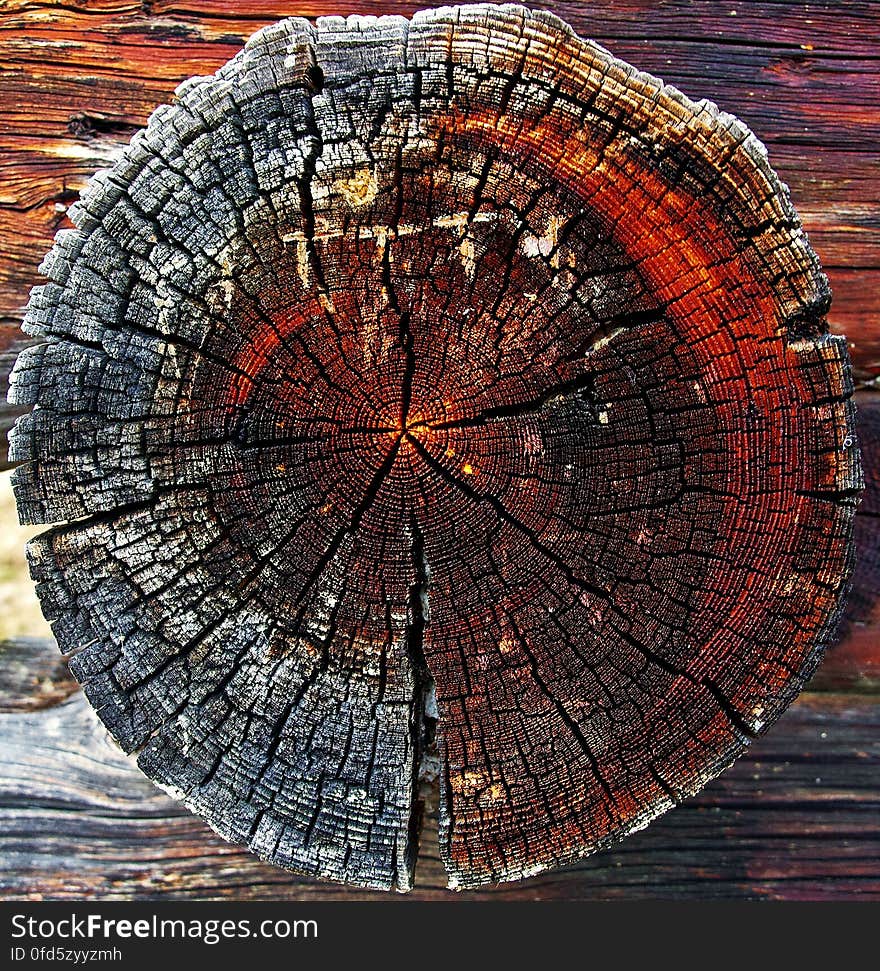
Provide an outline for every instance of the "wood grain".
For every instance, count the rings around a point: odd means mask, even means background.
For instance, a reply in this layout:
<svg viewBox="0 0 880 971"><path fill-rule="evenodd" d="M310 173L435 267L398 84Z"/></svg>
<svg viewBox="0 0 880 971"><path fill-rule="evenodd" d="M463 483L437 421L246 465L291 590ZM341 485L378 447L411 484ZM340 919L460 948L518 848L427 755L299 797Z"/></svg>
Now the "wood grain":
<svg viewBox="0 0 880 971"><path fill-rule="evenodd" d="M766 737L726 774L685 805L617 848L561 872L482 892L484 899L518 900L567 899L717 898L834 900L880 897L880 753L877 748L880 713L880 565L880 477L871 475L857 518L858 560L840 643L832 647L810 684L810 688ZM206 826L152 786L110 740L80 695L53 641L30 639L0 646L0 800L0 895L21 899L372 899L376 895L301 878L265 865L216 837ZM413 899L451 899L436 846L436 818L424 830ZM880 450L880 401L859 398L861 448L866 462L875 470Z"/></svg>
<svg viewBox="0 0 880 971"><path fill-rule="evenodd" d="M880 14L871 4L837 4L820 11L797 3L734 4L693 10L689 4L624 3L614 4L544 4L622 56L676 84L693 96L710 96L745 119L769 146L771 160L786 181L835 288L831 329L847 333L858 379L868 387L880 372L878 218L877 135L873 122L880 103L876 54ZM55 229L66 225L65 211L95 167L109 164L155 105L165 101L182 76L211 71L230 56L253 29L282 15L332 13L325 5L238 4L232 17L227 4L118 3L109 1L76 5L7 3L0 29L8 50L0 86L0 229L5 245L0 265L0 371L11 358L24 298ZM736 852L729 867L719 867L719 895L819 896L876 892L876 832L861 837L872 848L858 864L848 850L838 867L823 837L813 837L808 808L795 814L787 838L801 839L815 866L787 861L765 871ZM808 696L788 717L804 709L835 720L849 702L832 691L872 689L878 662L876 631L876 510L856 519L861 549L854 602L844 643L834 649L812 685L826 694ZM688 896L691 883L706 895L697 863L668 864L655 857L635 863L632 876L617 883L600 859L559 876L562 895L586 895L595 871L607 896L638 895L650 879L658 892ZM289 879L216 842L209 855L234 859L235 877L225 870L220 882L196 886L195 870L181 880L187 894L241 892L241 875L261 870L254 895L275 895ZM66 893L65 886L94 889L102 880L93 870L77 885L75 875L54 883L46 870L20 871L14 892ZM142 870L120 864L120 887L105 892L126 895L141 878L150 892L162 893L157 867L148 861ZM860 780L858 763L836 749L841 788ZM359 11L410 12L421 4L358 4ZM540 897L558 883L551 877L529 883L523 894ZM441 880L438 860L435 873L420 867L416 881L437 888ZM201 850L168 837L181 854L199 862ZM746 855L752 831L729 824ZM205 835L199 824L176 811L178 818L196 829L195 844ZM870 435L871 401L859 420ZM726 859L727 848L708 849L710 859ZM635 852L647 833L624 845ZM58 871L72 874L82 863L75 861ZM293 881L290 892L298 893L309 881ZM138 825L126 806L124 825ZM664 852L669 856L676 841L671 834ZM675 815L657 826L675 828ZM124 840L109 852L127 853ZM89 814L89 796L77 809ZM21 839L35 839L24 824Z"/></svg>
<svg viewBox="0 0 880 971"><path fill-rule="evenodd" d="M743 119L769 146L772 165L792 187L793 197L835 290L831 328L849 335L858 376L866 382L880 374L880 345L876 323L880 314L880 236L877 114L880 109L880 7L870 3L835 2L819 7L803 2L701 4L629 0L616 3L535 3L566 18L582 35L595 38L621 56L677 85L694 98L708 96ZM284 15L318 16L343 9L333 2L283 4L269 0L252 0L234 5L203 0L192 4L98 0L60 4L13 0L5 5L0 30L5 59L0 71L0 236L4 243L0 260L0 353L4 345L3 329L15 329L30 286L37 282L36 267L56 228L64 224L64 211L93 170L108 163L155 107L169 99L177 83L188 75L210 73L231 56L253 30ZM349 9L365 13L413 13L422 3L360 0Z"/></svg>
<svg viewBox="0 0 880 971"><path fill-rule="evenodd" d="M43 262L48 284L33 291L24 330L49 342L19 355L10 400L36 406L10 437L21 521L61 525L28 544L42 606L102 722L145 771L226 836L277 864L361 886L408 890L420 814L419 779L440 774L440 850L452 884L472 888L569 863L618 841L697 792L772 724L812 674L839 616L851 565L853 514L861 486L846 341L827 332L828 283L759 141L734 117L686 97L582 40L558 19L510 6L475 5L384 19L288 19L260 32L215 76L188 84L69 212L72 223Z"/></svg>
<svg viewBox="0 0 880 971"><path fill-rule="evenodd" d="M857 421L859 442L865 476L865 489L856 517L854 535L857 553L851 591L842 624L838 633L838 644L830 652L821 670L821 676L840 688L859 688L877 684L880 679L880 401L876 395L857 395L858 416Z"/></svg>
<svg viewBox="0 0 880 971"><path fill-rule="evenodd" d="M30 712L52 707L78 691L79 687L69 670L65 660L60 654L54 639L29 637L12 640L0 641L0 664L2 668L0 679L0 712Z"/></svg>
<svg viewBox="0 0 880 971"><path fill-rule="evenodd" d="M758 742L737 765L696 797L623 844L572 867L526 881L468 893L468 898L501 900L768 899L877 899L880 895L880 705L875 695L806 694L793 705L771 735ZM59 706L37 712L0 715L0 895L7 899L158 899L335 900L376 899L377 893L313 881L264 864L213 835L202 822L152 786L108 738L79 693ZM427 827L416 872L416 886L407 899L451 900L433 832Z"/></svg>

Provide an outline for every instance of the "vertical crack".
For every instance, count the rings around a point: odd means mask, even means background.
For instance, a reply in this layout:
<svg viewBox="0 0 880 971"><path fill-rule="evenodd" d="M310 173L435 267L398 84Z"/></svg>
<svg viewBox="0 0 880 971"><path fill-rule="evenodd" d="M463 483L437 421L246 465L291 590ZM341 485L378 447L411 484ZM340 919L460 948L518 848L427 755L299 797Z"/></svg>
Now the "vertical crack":
<svg viewBox="0 0 880 971"><path fill-rule="evenodd" d="M409 518L412 541L411 550L415 576L409 591L407 627L405 649L412 669L414 685L414 702L411 725L413 746L413 770L411 808L405 863L407 878L411 883L418 855L420 834L426 805L431 799L439 771L436 732L438 717L435 683L424 654L424 632L430 621L429 589L431 580L431 569L425 555L424 538L414 514Z"/></svg>
<svg viewBox="0 0 880 971"><path fill-rule="evenodd" d="M387 235L383 239L380 256L380 278L388 305L398 318L398 339L404 361L404 367L401 385L400 415L399 420L401 431L408 427L416 369L415 338L412 330L410 312L402 306L396 291L391 268L391 241L397 238L403 213L402 151L398 150L395 164L397 189L395 201L395 207Z"/></svg>
<svg viewBox="0 0 880 971"><path fill-rule="evenodd" d="M317 249L315 238L316 219L312 191L312 182L316 172L318 162L324 150L324 139L315 114L314 97L323 91L324 81L324 73L317 61L313 48L308 46L309 65L306 72L305 83L308 105L305 121L312 141L310 148L304 155L301 175L294 180L299 194L301 216L307 257L320 291L326 295L329 291Z"/></svg>

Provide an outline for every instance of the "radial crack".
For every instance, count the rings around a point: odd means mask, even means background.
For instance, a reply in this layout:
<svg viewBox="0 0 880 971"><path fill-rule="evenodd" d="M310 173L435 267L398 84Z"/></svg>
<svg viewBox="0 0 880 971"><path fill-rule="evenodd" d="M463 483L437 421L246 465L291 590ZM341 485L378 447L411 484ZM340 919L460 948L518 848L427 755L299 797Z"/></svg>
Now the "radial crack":
<svg viewBox="0 0 880 971"><path fill-rule="evenodd" d="M412 536L411 551L415 577L409 591L408 616L405 649L410 664L414 685L414 702L412 719L413 770L411 815L409 828L406 865L408 874L412 879L418 855L420 833L426 800L421 788L432 783L437 773L437 753L436 736L438 720L435 683L426 659L424 649L425 630L430 622L429 590L431 581L431 568L426 558L424 538L416 517L411 513L408 527Z"/></svg>
<svg viewBox="0 0 880 971"><path fill-rule="evenodd" d="M696 103L524 7L472 5L397 18L290 19L264 29L214 77L190 81L84 193L43 266L47 281L29 299L25 330L49 341L19 358L12 396L35 410L12 433L20 518L67 524L30 543L30 563L47 616L99 716L144 769L218 829L276 864L367 887L410 887L426 805L442 792L440 850L452 886L471 887L571 862L617 840L700 788L782 712L821 657L851 572L853 509L861 488L845 340L826 334L829 290L785 191L751 132L709 102Z"/></svg>
<svg viewBox="0 0 880 971"><path fill-rule="evenodd" d="M623 625L628 625L628 618L609 592L577 575L561 557L539 540L534 531L512 516L497 497L481 493L451 473L412 435L407 435L408 439L429 466L447 482L476 502L490 505L502 520L512 526L525 536L536 549L557 566L569 582L603 601ZM649 660L673 676L682 678L707 691L715 701L721 712L735 728L748 739L753 739L758 735L736 711L718 686L706 678L697 677L664 658L623 629L614 627L619 637Z"/></svg>
<svg viewBox="0 0 880 971"><path fill-rule="evenodd" d="M553 400L584 391L592 391L596 376L591 372L551 386L527 401L492 407L470 417L442 422L431 423L424 421L413 423L412 427L429 427L433 430L446 430L479 426L495 420L512 417L517 417L538 412Z"/></svg>

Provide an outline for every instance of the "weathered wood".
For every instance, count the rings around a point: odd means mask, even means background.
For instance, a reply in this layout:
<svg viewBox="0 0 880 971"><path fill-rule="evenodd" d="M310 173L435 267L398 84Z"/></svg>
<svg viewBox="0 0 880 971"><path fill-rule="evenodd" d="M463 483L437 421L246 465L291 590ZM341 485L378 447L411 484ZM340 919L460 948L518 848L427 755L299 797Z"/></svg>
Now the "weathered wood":
<svg viewBox="0 0 880 971"><path fill-rule="evenodd" d="M865 489L855 520L854 538L857 552L851 591L838 637L839 643L831 652L824 666L822 684L857 688L876 687L880 679L880 396L857 396L857 425L860 449L865 473Z"/></svg>
<svg viewBox="0 0 880 971"><path fill-rule="evenodd" d="M54 706L77 691L79 686L71 674L65 660L59 653L54 641L43 638L22 638L17 640L0 641L0 665L2 672L0 679L0 712L35 711Z"/></svg>
<svg viewBox="0 0 880 971"><path fill-rule="evenodd" d="M880 108L880 70L875 55L880 39L880 7L870 3L832 3L819 8L800 2L699 5L629 0L621 3L535 3L563 15L578 31L695 96L708 96L745 120L770 147L771 162L787 183L832 284L834 299L829 318L832 332L847 334L858 381L869 383L880 373L880 293L878 137L875 120ZM18 328L29 287L39 282L36 267L57 229L66 225L65 210L95 170L110 163L131 135L187 75L211 73L234 53L253 30L282 16L336 14L341 8L333 2L282 4L269 0L230 4L201 0L188 4L88 0L61 5L18 0L6 3L0 29L5 58L0 67L0 389L0 468L5 465L5 433L15 415L5 404L6 376L14 358L6 350L20 335ZM345 8L364 13L414 12L423 3L356 1Z"/></svg>
<svg viewBox="0 0 880 971"><path fill-rule="evenodd" d="M680 808L615 848L568 868L525 881L471 892L478 899L586 900L683 899L878 899L880 893L880 710L877 697L804 694L768 734L729 771ZM152 899L330 900L375 898L375 893L298 877L262 863L213 835L204 824L152 786L109 740L80 695L54 708L25 715L0 715L0 896L9 899ZM424 842L411 899L450 899L435 839Z"/></svg>
<svg viewBox="0 0 880 971"><path fill-rule="evenodd" d="M140 766L226 836L289 868L370 887L410 889L417 844L420 779L440 773L440 854L455 888L519 878L578 859L640 828L715 777L778 717L812 673L835 626L850 567L852 522L860 484L845 341L827 334L828 284L760 144L740 122L616 61L553 18L514 7L477 6L425 12L414 18L287 20L260 33L214 77L191 80L69 212L73 223L42 265L50 282L32 293L25 330L49 341L19 356L11 400L37 408L17 423L11 451L21 521L64 524L30 543L30 562L48 618L99 716Z"/></svg>
<svg viewBox="0 0 880 971"><path fill-rule="evenodd" d="M20 331L19 321L13 320L4 322L0 317L0 471L9 468L7 435L17 417L25 413L27 409L22 407L9 404L7 398L9 387L9 376L19 351L35 342Z"/></svg>
<svg viewBox="0 0 880 971"><path fill-rule="evenodd" d="M819 691L880 690L880 396L863 392L857 395L856 425L865 477L865 492L856 513L854 536L856 551L856 563L852 578L852 588L836 640L810 684L811 689ZM53 642L51 650L43 651L36 668L40 673L37 682L43 677L43 672L57 669L62 672ZM21 678L7 693L7 698L17 694L34 676L26 670L27 661L16 646L14 652L22 658L19 665ZM26 707L42 707L46 698L38 694L33 697L23 697L20 702ZM0 657L5 648L0 641ZM26 569L22 556L22 571Z"/></svg>
<svg viewBox="0 0 880 971"><path fill-rule="evenodd" d="M855 366L864 378L877 374L880 363L876 323L880 315L880 279L876 116L880 108L880 73L875 55L880 41L880 12L876 4L837 2L818 7L804 2L693 5L647 1L535 4L561 14L579 31L695 96L708 96L744 119L770 147L773 164L788 184L837 294L830 325L851 336ZM231 56L255 28L283 16L337 13L340 8L333 1L285 4L264 0L235 3L197 1L191 4L118 2L51 3L6 2L0 28L5 54L0 70L0 233L5 241L0 266L0 311L13 327L30 286L38 281L34 270L69 202L95 168L105 164L155 106L167 100L177 83L190 74L210 73ZM359 0L348 8L361 13L412 13L420 3Z"/></svg>

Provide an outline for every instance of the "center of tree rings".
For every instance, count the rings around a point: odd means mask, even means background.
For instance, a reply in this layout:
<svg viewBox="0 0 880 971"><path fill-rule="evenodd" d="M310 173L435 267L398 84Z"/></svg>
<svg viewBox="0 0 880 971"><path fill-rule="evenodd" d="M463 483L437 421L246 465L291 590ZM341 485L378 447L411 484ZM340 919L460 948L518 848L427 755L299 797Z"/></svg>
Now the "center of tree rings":
<svg viewBox="0 0 880 971"><path fill-rule="evenodd" d="M160 108L113 168L94 177L42 267L49 281L32 293L25 328L45 342L21 354L13 379L14 400L35 405L12 435L21 519L54 526L30 545L31 567L60 644L101 719L146 772L221 832L279 865L368 887L410 888L426 785L438 786L441 853L453 888L519 878L575 860L636 830L720 773L793 699L820 659L841 607L859 482L844 340L827 335L828 284L762 146L738 120L616 60L548 14L478 4L402 17L286 20L259 32L216 76L186 81L174 106Z"/></svg>

